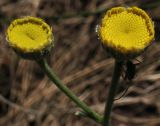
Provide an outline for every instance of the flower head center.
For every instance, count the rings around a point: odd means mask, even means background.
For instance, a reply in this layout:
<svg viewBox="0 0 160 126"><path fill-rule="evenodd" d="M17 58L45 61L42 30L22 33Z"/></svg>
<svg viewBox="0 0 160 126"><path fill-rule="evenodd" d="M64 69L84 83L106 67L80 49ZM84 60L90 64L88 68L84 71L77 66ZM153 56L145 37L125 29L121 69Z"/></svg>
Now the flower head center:
<svg viewBox="0 0 160 126"><path fill-rule="evenodd" d="M130 32L129 28L125 28L124 32L127 34Z"/></svg>
<svg viewBox="0 0 160 126"><path fill-rule="evenodd" d="M142 50L150 44L151 40L153 40L154 36L154 27L151 20L147 14L142 10L136 7L128 8L121 7L117 7L108 11L104 17L102 21L102 23L99 29L99 34L102 41L106 46L122 53L128 53L136 50L138 52Z"/></svg>
<svg viewBox="0 0 160 126"><path fill-rule="evenodd" d="M31 39L31 40L35 40L35 39L32 34L26 32L25 35Z"/></svg>
<svg viewBox="0 0 160 126"><path fill-rule="evenodd" d="M19 50L22 50L26 52L30 52L42 50L46 46L50 45L51 42L52 44L52 32L50 27L42 20L38 18L32 17L27 17L19 19L13 21L9 27L7 31L7 35L10 45L11 45Z"/></svg>

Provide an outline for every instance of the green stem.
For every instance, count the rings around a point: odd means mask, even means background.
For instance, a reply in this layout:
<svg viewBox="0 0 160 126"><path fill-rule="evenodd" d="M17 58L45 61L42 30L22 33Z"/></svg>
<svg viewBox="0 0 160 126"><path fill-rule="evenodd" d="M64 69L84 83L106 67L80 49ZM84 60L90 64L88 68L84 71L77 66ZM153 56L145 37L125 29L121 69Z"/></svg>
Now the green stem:
<svg viewBox="0 0 160 126"><path fill-rule="evenodd" d="M113 75L111 84L109 90L108 99L106 101L105 111L104 113L103 126L110 126L110 117L111 113L114 100L115 95L118 87L118 83L120 78L121 73L123 64L124 63L116 60L115 62L115 66Z"/></svg>
<svg viewBox="0 0 160 126"><path fill-rule="evenodd" d="M86 114L87 112L87 116L91 118L97 122L100 123L102 122L102 117L95 112L90 108L75 95L69 88L64 85L58 77L49 66L47 62L45 61L47 60L42 59L38 61L37 61L40 66L46 74L57 87L63 92L76 104L82 109L83 109L83 112L84 110Z"/></svg>

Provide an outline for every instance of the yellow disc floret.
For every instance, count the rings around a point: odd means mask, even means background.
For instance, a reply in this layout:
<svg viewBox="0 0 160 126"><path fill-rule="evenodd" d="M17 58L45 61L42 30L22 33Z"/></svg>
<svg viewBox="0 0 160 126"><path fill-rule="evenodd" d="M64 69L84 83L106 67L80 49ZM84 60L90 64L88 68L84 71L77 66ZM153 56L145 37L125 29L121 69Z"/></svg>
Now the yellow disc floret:
<svg viewBox="0 0 160 126"><path fill-rule="evenodd" d="M154 38L154 26L151 20L147 14L146 13L146 12L139 8L135 7L129 8L120 7L117 7L113 8L107 12L102 20L101 24L99 28L99 36L104 46L105 46L111 50L116 52L116 54L119 53L123 55L123 56L128 55L137 54L141 52L147 47L148 47Z"/></svg>
<svg viewBox="0 0 160 126"><path fill-rule="evenodd" d="M10 25L7 30L7 39L9 43L9 45L15 49L15 50L20 52L23 53L32 53L36 52L36 53L44 51L49 46L52 44L53 40L52 31L49 25L45 23L42 19L34 17L25 17L23 18L17 19L13 21Z"/></svg>

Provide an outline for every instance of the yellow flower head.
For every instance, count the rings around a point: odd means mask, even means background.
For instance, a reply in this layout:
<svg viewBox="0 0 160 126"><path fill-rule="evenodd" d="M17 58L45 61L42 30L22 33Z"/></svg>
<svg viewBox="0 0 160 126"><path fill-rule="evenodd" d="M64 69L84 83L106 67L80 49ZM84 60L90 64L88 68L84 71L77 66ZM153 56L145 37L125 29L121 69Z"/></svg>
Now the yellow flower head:
<svg viewBox="0 0 160 126"><path fill-rule="evenodd" d="M53 38L52 31L49 25L45 23L42 19L34 17L30 17L28 16L26 17L14 20L10 25L7 30L7 39L10 46L19 54L24 57L29 58L38 58L46 54L51 48L53 44Z"/></svg>
<svg viewBox="0 0 160 126"><path fill-rule="evenodd" d="M132 58L133 58L141 53L145 48L149 46L154 38L154 26L152 21L148 15L147 16L146 12L139 8L135 7L129 8L119 7L115 7L108 11L107 12L102 20L101 25L100 25L98 30L99 36L103 44L103 45L114 57L123 59Z"/></svg>

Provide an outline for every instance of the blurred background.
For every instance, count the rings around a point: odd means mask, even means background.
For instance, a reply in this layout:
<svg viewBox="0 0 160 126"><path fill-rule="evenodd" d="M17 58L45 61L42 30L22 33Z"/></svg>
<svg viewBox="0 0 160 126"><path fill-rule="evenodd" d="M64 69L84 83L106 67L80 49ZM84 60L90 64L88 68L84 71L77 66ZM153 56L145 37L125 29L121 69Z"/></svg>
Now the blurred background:
<svg viewBox="0 0 160 126"><path fill-rule="evenodd" d="M115 101L115 103L112 115L112 122L113 126L160 126L160 44L160 0L0 0L0 126L101 126L90 119L75 116L75 112L79 110L76 105L71 102L64 94L60 92L44 74L39 67L34 61L25 60L21 59L8 47L5 36L6 29L12 20L24 16L35 16L43 18L52 27L55 38L55 46L51 53L47 58L49 63L65 84L75 92L80 99L84 101L96 111L103 115L105 99L107 98L108 87L111 79L113 68L113 58L108 55L101 47L95 28L99 23L105 11L115 6L137 6L147 11L154 21L156 33L156 37L153 43L140 57L136 58L142 62L137 65L136 75L133 81L128 83L122 77L120 84L121 85L117 95L118 98L129 85L130 87L125 96L120 99ZM137 62L135 59L133 62Z"/></svg>

